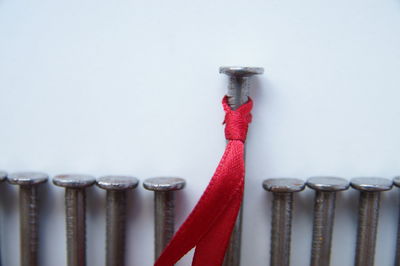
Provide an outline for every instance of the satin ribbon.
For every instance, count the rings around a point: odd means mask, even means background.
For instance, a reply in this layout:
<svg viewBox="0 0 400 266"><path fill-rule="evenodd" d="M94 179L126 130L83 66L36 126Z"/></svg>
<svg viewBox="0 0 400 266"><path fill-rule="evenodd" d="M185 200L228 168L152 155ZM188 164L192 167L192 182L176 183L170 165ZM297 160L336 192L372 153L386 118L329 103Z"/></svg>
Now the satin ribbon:
<svg viewBox="0 0 400 266"><path fill-rule="evenodd" d="M219 164L208 186L195 207L164 250L154 265L157 266L172 266L176 263L188 252L195 247L195 251L192 266L219 266L223 263L224 257L240 208L243 196L245 167L244 160L244 142L245 142L249 124L252 118L251 111L253 104L251 99L236 110L232 110L228 104L228 97L225 95L222 102L225 113L225 135L228 142L225 151Z"/></svg>

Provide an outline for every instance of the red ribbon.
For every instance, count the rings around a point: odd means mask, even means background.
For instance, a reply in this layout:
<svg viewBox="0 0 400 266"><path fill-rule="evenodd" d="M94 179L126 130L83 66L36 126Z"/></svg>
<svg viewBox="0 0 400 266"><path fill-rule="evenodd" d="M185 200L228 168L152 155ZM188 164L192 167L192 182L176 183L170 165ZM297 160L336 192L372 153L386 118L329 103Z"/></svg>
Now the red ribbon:
<svg viewBox="0 0 400 266"><path fill-rule="evenodd" d="M232 110L228 104L228 98L226 95L222 101L225 112L225 135L228 142L223 156L208 186L190 215L176 233L173 238L155 263L154 266L172 266L180 260L187 252L196 247L192 265L195 266L220 266L223 262L224 257L233 228L240 208L243 196L245 167L244 162L244 144L248 129L248 125L251 121L251 111L253 104L251 99L236 110Z"/></svg>

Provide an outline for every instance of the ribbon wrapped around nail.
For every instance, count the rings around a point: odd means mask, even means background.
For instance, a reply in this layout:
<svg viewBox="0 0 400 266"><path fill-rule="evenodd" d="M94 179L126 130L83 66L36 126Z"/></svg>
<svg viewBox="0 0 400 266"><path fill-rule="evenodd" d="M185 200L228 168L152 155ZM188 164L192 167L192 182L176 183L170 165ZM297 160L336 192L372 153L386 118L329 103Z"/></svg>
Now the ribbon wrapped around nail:
<svg viewBox="0 0 400 266"><path fill-rule="evenodd" d="M225 96L222 103L225 113L225 135L228 142L225 151L219 164L208 186L198 202L186 220L175 234L154 265L157 266L172 266L176 263L188 252L193 248L195 249L192 266L219 266L223 263L224 257L243 198L245 165L244 162L244 144L248 130L248 126L251 121L251 111L253 104L251 99L236 110L232 110L229 106L227 96Z"/></svg>

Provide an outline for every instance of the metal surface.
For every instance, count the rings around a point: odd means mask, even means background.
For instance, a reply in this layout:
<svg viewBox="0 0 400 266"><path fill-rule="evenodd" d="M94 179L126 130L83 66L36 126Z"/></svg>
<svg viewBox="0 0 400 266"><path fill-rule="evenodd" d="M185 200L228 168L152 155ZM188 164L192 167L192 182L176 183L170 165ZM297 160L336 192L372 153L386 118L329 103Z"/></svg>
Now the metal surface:
<svg viewBox="0 0 400 266"><path fill-rule="evenodd" d="M330 262L331 248L334 219L335 210L336 192L348 189L349 185L348 181L342 178L334 177L313 177L307 180L307 186L315 190L316 192L315 196L314 211L313 231L312 244L311 259L310 266L329 266Z"/></svg>
<svg viewBox="0 0 400 266"><path fill-rule="evenodd" d="M380 196L380 192L391 189L392 185L392 181L384 178L355 178L351 180L351 186L360 191L359 206L357 239L355 259L355 266L374 266L374 261L375 252L377 229L379 212Z"/></svg>
<svg viewBox="0 0 400 266"><path fill-rule="evenodd" d="M67 266L86 266L86 197L85 188L94 184L95 182L95 178L87 175L58 175L53 178L53 183L58 186L65 187L66 226L67 246Z"/></svg>
<svg viewBox="0 0 400 266"><path fill-rule="evenodd" d="M163 250L171 239L174 233L174 222L175 218L174 211L174 191L179 190L184 188L185 184L185 180L181 178L156 177L158 178L150 178L144 181L143 184L144 188L155 192L154 202L155 228L155 259L157 259Z"/></svg>
<svg viewBox="0 0 400 266"><path fill-rule="evenodd" d="M264 189L273 193L272 213L271 230L271 243L270 266L288 266L290 262L290 252L291 232L293 201L293 193L303 190L305 185L303 180L291 178L281 178L277 179L268 179L263 182Z"/></svg>
<svg viewBox="0 0 400 266"><path fill-rule="evenodd" d="M99 187L107 190L106 211L106 266L125 266L125 244L126 222L126 210L127 190L136 188L138 184L138 180L134 177L126 176L106 176L98 178L96 182Z"/></svg>
<svg viewBox="0 0 400 266"><path fill-rule="evenodd" d="M38 190L37 185L44 183L48 180L47 174L34 172L20 172L18 173L13 173L8 176L8 181L12 184L20 186L19 196L20 214L20 242L21 266L35 266L39 265L38 255L39 243L38 220Z"/></svg>
<svg viewBox="0 0 400 266"><path fill-rule="evenodd" d="M235 110L248 101L250 84L250 77L254 75L262 74L265 70L263 68L255 67L234 67L220 67L219 72L228 75L230 79L227 95L228 97L228 102L231 108ZM241 236L242 226L243 212L242 208L241 208L231 236L230 241L225 257L223 265L226 266L236 266L240 265Z"/></svg>
<svg viewBox="0 0 400 266"><path fill-rule="evenodd" d="M398 227L397 236L396 250L395 255L395 261L394 265L396 266L400 266L400 207L399 209ZM400 176L398 176L393 179L393 183L396 187L400 187Z"/></svg>

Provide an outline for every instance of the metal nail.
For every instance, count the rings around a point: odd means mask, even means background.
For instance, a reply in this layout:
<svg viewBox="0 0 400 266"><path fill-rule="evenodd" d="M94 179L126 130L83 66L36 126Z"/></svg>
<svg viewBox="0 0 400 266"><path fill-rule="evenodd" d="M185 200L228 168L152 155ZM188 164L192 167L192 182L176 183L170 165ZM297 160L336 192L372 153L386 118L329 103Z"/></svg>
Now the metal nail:
<svg viewBox="0 0 400 266"><path fill-rule="evenodd" d="M358 221L358 226L356 250L355 261L355 266L370 266L374 265L374 260L376 241L377 229L379 212L380 198L380 192L390 190L392 187L393 181L383 178L365 177L363 178L353 178L350 183L353 188L360 191Z"/></svg>
<svg viewBox="0 0 400 266"><path fill-rule="evenodd" d="M3 171L0 171L0 182L2 182L6 180L7 178L7 172ZM0 246L0 266L4 265L2 264L3 258L2 260L2 255L1 251L2 249Z"/></svg>
<svg viewBox="0 0 400 266"><path fill-rule="evenodd" d="M139 182L137 178L129 176L112 176L105 176L98 178L96 182L97 186L107 191L106 210L106 219L107 223L106 228L106 266L125 266L125 244L126 222L126 209L127 191L136 188Z"/></svg>
<svg viewBox="0 0 400 266"><path fill-rule="evenodd" d="M396 249L395 258L395 266L400 266L400 215L399 216L398 226L397 239ZM398 176L393 179L393 182L396 187L400 187L400 176ZM398 213L400 214L400 212Z"/></svg>
<svg viewBox="0 0 400 266"><path fill-rule="evenodd" d="M7 178L8 182L15 185L19 185L20 189L19 193L20 215L20 249L21 266L35 266L39 265L38 258L39 241L38 224L39 219L38 212L38 185L47 182L48 178L48 175L44 173L34 172L18 172L10 174Z"/></svg>
<svg viewBox="0 0 400 266"><path fill-rule="evenodd" d="M227 95L228 97L228 102L231 108L235 110L248 101L250 84L250 80L251 76L261 74L264 72L264 69L259 67L242 67L220 67L219 72L228 75L230 79ZM239 212L237 220L231 236L229 245L225 255L223 266L240 266L241 235L242 227L243 212L242 207Z"/></svg>
<svg viewBox="0 0 400 266"><path fill-rule="evenodd" d="M314 212L313 232L312 243L311 261L310 266L330 266L330 259L332 238L335 210L336 192L346 190L349 188L349 181L342 178L334 177L310 177L307 182L307 186L315 191Z"/></svg>
<svg viewBox="0 0 400 266"><path fill-rule="evenodd" d="M161 253L171 239L173 235L175 230L174 225L175 220L174 201L174 193L176 190L180 190L184 188L185 184L185 180L181 178L158 177L154 178L150 178L144 181L143 184L144 188L148 190L154 191L155 198L154 199L155 209L154 207L155 215L155 260L159 257Z"/></svg>
<svg viewBox="0 0 400 266"><path fill-rule="evenodd" d="M273 193L272 213L271 230L271 239L270 262L270 266L288 266L290 261L290 252L291 230L292 219L293 201L293 193L304 190L305 184L303 180L292 178L279 178L277 179L268 179L263 182L264 189Z"/></svg>
<svg viewBox="0 0 400 266"><path fill-rule="evenodd" d="M86 266L86 196L85 189L95 183L95 178L88 175L79 175L71 174L69 175L58 175L53 178L53 182L56 186L65 187L66 224L67 248L67 266Z"/></svg>

